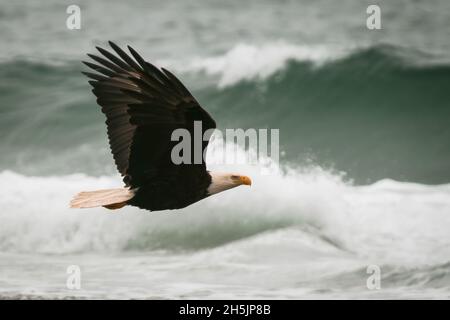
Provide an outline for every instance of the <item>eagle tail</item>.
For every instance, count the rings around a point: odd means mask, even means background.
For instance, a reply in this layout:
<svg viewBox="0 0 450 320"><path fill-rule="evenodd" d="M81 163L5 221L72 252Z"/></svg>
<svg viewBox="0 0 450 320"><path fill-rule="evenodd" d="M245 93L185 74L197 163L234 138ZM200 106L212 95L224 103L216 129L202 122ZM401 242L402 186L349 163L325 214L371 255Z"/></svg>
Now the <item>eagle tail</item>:
<svg viewBox="0 0 450 320"><path fill-rule="evenodd" d="M125 188L119 188L117 189L106 189L102 190L90 191L81 192L74 196L70 203L70 208L90 208L103 206L104 207L112 210L121 208L127 204L127 201L133 198L135 194L132 190Z"/></svg>

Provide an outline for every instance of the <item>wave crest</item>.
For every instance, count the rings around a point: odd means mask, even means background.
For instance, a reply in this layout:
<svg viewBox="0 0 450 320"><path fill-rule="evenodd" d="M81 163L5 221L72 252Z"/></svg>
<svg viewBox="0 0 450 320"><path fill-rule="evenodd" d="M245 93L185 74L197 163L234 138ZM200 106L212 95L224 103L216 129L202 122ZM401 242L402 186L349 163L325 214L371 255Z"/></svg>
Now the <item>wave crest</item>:
<svg viewBox="0 0 450 320"><path fill-rule="evenodd" d="M66 253L95 251L152 250L196 250L225 245L231 246L246 243L259 248L273 239L281 251L289 243L280 243L280 234L293 228L299 229L306 238L298 238L311 250L328 250L325 246L331 245L337 250L380 261L423 264L437 262L445 262L450 253L448 228L450 228L450 185L430 186L405 184L387 180L371 186L357 187L344 183L339 176L316 168L274 173L270 175L260 175L258 168L241 168L254 179L252 188L237 188L209 198L180 211L147 212L130 207L113 213L102 208L86 210L68 209L68 202L73 194L81 190L116 187L120 184L118 177L91 177L80 174L56 177L30 177L7 171L0 173L1 203L0 222L0 251L22 252Z"/></svg>
<svg viewBox="0 0 450 320"><path fill-rule="evenodd" d="M309 62L320 65L333 60L341 58L350 52L351 50L337 47L331 48L323 45L311 46L304 46L289 44L282 42L261 45L261 46L242 43L238 44L222 55L195 59L185 67L180 66L179 69L185 72L197 72L201 71L210 76L215 76L219 78L218 86L222 88L232 85L244 80L260 79L264 79L283 69L290 60Z"/></svg>

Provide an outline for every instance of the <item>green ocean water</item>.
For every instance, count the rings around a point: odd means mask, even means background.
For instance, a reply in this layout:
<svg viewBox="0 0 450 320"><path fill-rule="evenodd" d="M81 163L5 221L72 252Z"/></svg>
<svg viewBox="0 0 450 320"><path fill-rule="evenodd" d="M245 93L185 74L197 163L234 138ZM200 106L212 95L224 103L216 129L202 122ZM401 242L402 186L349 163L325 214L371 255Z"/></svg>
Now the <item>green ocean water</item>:
<svg viewBox="0 0 450 320"><path fill-rule="evenodd" d="M291 298L449 298L450 158L450 1L376 1L382 11L382 30L369 31L365 26L366 8L372 1L225 1L170 2L148 1L78 1L82 15L81 30L66 29L68 1L49 0L42 4L32 1L0 2L0 286L0 297L43 298ZM106 46L109 39L123 46L130 44L148 60L176 73L222 128L267 128L280 130L280 164L267 176L256 166L238 167L254 179L252 189L237 189L205 200L180 211L151 213L128 207L111 216L101 209L78 212L66 207L72 195L79 191L121 186L106 140L104 118L81 71L85 69L80 61L98 45ZM76 292L66 289L66 267L79 264L83 273L82 289ZM371 291L366 287L367 267L376 264L382 271L382 290ZM220 165L213 169L231 170Z"/></svg>

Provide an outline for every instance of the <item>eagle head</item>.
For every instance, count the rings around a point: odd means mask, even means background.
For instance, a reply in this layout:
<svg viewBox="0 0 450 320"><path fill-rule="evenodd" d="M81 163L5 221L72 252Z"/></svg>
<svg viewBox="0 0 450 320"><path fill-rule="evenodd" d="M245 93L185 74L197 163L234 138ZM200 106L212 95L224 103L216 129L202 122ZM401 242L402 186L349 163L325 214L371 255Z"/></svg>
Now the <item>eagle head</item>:
<svg viewBox="0 0 450 320"><path fill-rule="evenodd" d="M212 195L241 185L246 185L251 186L252 182L248 176L232 173L227 173L209 172L211 179L211 183L207 190L208 195Z"/></svg>

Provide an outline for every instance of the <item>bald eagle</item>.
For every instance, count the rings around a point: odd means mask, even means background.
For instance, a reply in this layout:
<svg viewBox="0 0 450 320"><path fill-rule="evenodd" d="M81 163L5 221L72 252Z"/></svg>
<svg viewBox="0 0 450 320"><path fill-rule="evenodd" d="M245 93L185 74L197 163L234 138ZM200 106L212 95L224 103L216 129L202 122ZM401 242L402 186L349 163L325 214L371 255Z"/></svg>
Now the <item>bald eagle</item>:
<svg viewBox="0 0 450 320"><path fill-rule="evenodd" d="M171 158L171 151L177 142L171 139L172 131L181 128L188 130L194 136L194 122L201 121L203 134L206 130L217 128L214 119L201 107L197 101L181 82L168 69L160 69L146 61L132 48L128 46L131 56L111 41L109 43L115 54L100 47L96 47L102 56L87 54L95 63L82 61L97 73L82 72L88 77L98 104L105 115L110 148L118 170L123 177L125 188L81 192L74 197L70 204L72 208L104 207L110 209L117 209L129 205L152 211L183 208L209 196L242 185L252 185L249 177L237 174L211 172L207 171L204 156L200 163L189 163L174 164ZM205 153L209 140L202 142L202 155Z"/></svg>

